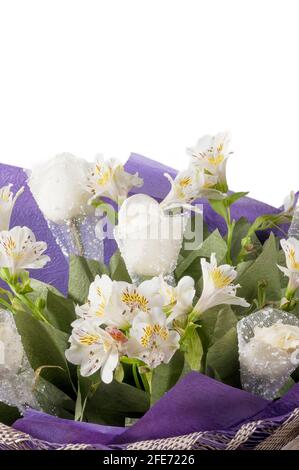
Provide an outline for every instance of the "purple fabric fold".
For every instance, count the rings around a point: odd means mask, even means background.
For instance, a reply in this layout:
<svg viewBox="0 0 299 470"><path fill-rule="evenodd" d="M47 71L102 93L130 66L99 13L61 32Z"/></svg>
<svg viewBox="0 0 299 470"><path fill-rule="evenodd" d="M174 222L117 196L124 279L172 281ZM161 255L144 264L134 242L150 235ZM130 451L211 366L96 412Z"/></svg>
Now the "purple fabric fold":
<svg viewBox="0 0 299 470"><path fill-rule="evenodd" d="M51 442L66 443L92 443L104 445L122 446L135 441L159 438L171 437L198 431L206 431L218 429L229 429L235 427L241 422L247 421L253 416L263 411L267 406L269 402L239 389L233 388L199 373L194 372L189 374L180 381L135 424L129 428L117 428L86 423L81 423L61 419L31 410L26 412L25 416L14 424L14 428L27 433L34 437Z"/></svg>
<svg viewBox="0 0 299 470"><path fill-rule="evenodd" d="M179 382L166 394L135 424L129 428L115 427L78 422L62 419L29 409L23 418L16 421L14 425L15 429L29 434L33 437L53 443L87 443L97 445L100 449L119 448L124 448L130 443L143 440L164 438L187 434L194 432L214 431L229 432L237 429L246 422L269 419L275 421L282 421L286 415L299 406L299 384L295 385L290 391L279 400L270 402L241 390L229 386L196 372L191 372Z"/></svg>
<svg viewBox="0 0 299 470"><path fill-rule="evenodd" d="M111 443L116 444L125 444L141 440L154 439L177 436L199 431L224 430L234 427L240 423L248 420L252 416L265 409L269 402L239 389L226 385L200 373L192 372L182 379L167 393L133 426L115 438Z"/></svg>
<svg viewBox="0 0 299 470"><path fill-rule="evenodd" d="M26 433L34 437L48 442L65 444L72 443L79 443L100 444L104 446L108 446L114 438L124 432L124 428L120 427L107 426L61 419L54 416L48 415L39 411L32 410L28 410L25 414L24 418L17 420L14 424L14 428L18 430Z"/></svg>

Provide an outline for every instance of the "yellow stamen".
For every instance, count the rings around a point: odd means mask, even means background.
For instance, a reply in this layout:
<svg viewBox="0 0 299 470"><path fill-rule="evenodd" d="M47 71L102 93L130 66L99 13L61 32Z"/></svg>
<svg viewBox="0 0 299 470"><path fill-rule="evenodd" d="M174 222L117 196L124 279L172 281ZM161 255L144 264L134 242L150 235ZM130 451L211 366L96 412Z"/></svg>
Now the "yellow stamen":
<svg viewBox="0 0 299 470"><path fill-rule="evenodd" d="M86 334L80 338L80 343L87 346L90 346L94 344L98 341L99 337L98 335Z"/></svg>
<svg viewBox="0 0 299 470"><path fill-rule="evenodd" d="M11 251L16 248L16 244L15 239L14 241L12 237L8 237L6 242L3 243L3 245L6 251Z"/></svg>
<svg viewBox="0 0 299 470"><path fill-rule="evenodd" d="M191 184L192 180L191 177L185 177L180 180L179 181L179 186L183 188L187 187Z"/></svg>
<svg viewBox="0 0 299 470"><path fill-rule="evenodd" d="M2 191L0 194L0 200L1 198L4 202L8 202L10 198L10 196L9 192Z"/></svg>
<svg viewBox="0 0 299 470"><path fill-rule="evenodd" d="M215 166L219 166L223 161L224 159L224 155L222 154L217 154L219 155L208 157L209 164L210 163Z"/></svg>
<svg viewBox="0 0 299 470"><path fill-rule="evenodd" d="M295 270L299 270L299 262L297 261L296 260L296 255L295 250L294 248L290 248L288 255L289 260L291 265L291 268Z"/></svg>
<svg viewBox="0 0 299 470"><path fill-rule="evenodd" d="M97 184L100 186L104 186L108 182L111 177L111 171L109 167L106 171L103 171L102 167L100 165L96 165L95 171L99 176L97 179Z"/></svg>
<svg viewBox="0 0 299 470"><path fill-rule="evenodd" d="M168 330L164 327L158 324L153 324L155 325L147 325L147 326L143 328L144 334L141 339L140 342L143 347L147 347L152 339L157 336L161 338L161 339L165 341L168 337Z"/></svg>
<svg viewBox="0 0 299 470"><path fill-rule="evenodd" d="M215 268L211 273L211 277L213 281L216 288L220 289L230 285L233 280L230 276L227 275L218 268Z"/></svg>
<svg viewBox="0 0 299 470"><path fill-rule="evenodd" d="M122 294L121 297L122 302L123 302L132 310L138 309L143 311L146 312L149 310L149 302L147 298L139 293L135 288L131 293L127 288Z"/></svg>

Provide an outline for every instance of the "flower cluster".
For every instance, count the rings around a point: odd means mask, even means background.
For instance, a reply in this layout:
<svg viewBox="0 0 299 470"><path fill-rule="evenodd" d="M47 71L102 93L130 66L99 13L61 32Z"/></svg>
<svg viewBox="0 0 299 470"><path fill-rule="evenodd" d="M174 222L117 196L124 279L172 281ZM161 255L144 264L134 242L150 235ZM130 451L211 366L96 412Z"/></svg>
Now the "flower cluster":
<svg viewBox="0 0 299 470"><path fill-rule="evenodd" d="M220 133L214 136L207 135L198 140L197 144L193 147L187 149L190 159L189 165L188 169L179 172L174 180L170 175L165 174L171 184L171 190L162 202L162 206L166 208L168 207L179 206L190 203L196 199L201 197L211 199L220 199L225 197L228 190L226 175L226 166L228 157L232 153L229 149L230 141L230 133Z"/></svg>
<svg viewBox="0 0 299 470"><path fill-rule="evenodd" d="M141 364L152 370L162 363L168 363L171 359L176 350L180 349L180 340L191 321L198 319L203 312L217 305L226 304L240 305L244 307L250 306L245 300L236 296L236 290L239 286L233 284L237 272L231 267L226 265L217 267L216 257L213 253L209 264L204 258L201 262L203 277L203 289L201 297L193 307L195 293L194 280L188 276L182 277L176 287L171 286L160 276L145 281L138 285L112 280L107 275L97 276L90 286L87 304L75 307L78 318L73 324L73 332L70 338L71 347L66 351L66 356L69 361L81 366L81 374L85 376L91 375L101 368L101 379L108 384L113 379L113 372L117 367L123 355L138 360Z"/></svg>

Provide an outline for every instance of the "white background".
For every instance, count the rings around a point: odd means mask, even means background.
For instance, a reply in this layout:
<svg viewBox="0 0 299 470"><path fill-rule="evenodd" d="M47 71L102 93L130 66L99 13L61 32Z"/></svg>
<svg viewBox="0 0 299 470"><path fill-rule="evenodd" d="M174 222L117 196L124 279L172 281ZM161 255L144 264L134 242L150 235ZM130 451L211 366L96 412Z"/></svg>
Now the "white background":
<svg viewBox="0 0 299 470"><path fill-rule="evenodd" d="M228 172L231 190L250 190L254 197L278 205L290 189L299 189L299 71L298 67L299 21L298 0L105 0L0 0L0 161L27 167L65 150L90 159L98 152L125 159L132 150L181 169L188 164L184 148L191 145L203 134L232 130L234 155L231 159Z"/></svg>

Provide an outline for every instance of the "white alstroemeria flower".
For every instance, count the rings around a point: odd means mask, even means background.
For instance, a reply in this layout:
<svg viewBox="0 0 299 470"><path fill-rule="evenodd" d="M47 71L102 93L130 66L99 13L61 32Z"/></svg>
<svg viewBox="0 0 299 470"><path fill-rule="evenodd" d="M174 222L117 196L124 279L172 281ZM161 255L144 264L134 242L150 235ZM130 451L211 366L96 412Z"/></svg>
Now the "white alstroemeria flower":
<svg viewBox="0 0 299 470"><path fill-rule="evenodd" d="M38 269L44 267L46 263L50 260L49 256L43 254L47 248L47 244L41 241L37 241L33 232L27 227L16 226L10 230L0 232L0 268L8 268L11 274L14 275L19 273L23 270L30 269Z"/></svg>
<svg viewBox="0 0 299 470"><path fill-rule="evenodd" d="M288 214L292 214L295 208L296 202L296 198L294 190L293 192L292 190L288 196L287 195L283 202L283 213Z"/></svg>
<svg viewBox="0 0 299 470"><path fill-rule="evenodd" d="M165 173L165 177L171 182L171 190L161 203L162 208L163 207L188 204L200 197L205 197L208 193L217 183L217 177L203 173L205 172L195 167L189 167L189 169L179 172L175 178L173 179L169 174Z"/></svg>
<svg viewBox="0 0 299 470"><path fill-rule="evenodd" d="M90 208L87 203L90 196L86 188L87 180L90 168L90 163L69 153L62 153L54 157L42 164L35 166L29 174L28 184L33 195L40 209L47 219L55 223L62 223L90 212Z"/></svg>
<svg viewBox="0 0 299 470"><path fill-rule="evenodd" d="M130 326L135 315L141 311L147 312L154 306L163 306L163 299L160 293L160 280L158 277L142 282L139 286L121 281L113 281L106 275L96 276L94 281L90 286L87 304L76 308L76 312L79 317L97 319L99 325L111 325L120 328L125 329Z"/></svg>
<svg viewBox="0 0 299 470"><path fill-rule="evenodd" d="M291 295L299 288L299 240L291 237L287 240L284 239L280 242L285 254L287 267L279 266L278 264L278 268L289 278L288 291Z"/></svg>
<svg viewBox="0 0 299 470"><path fill-rule="evenodd" d="M163 310L168 314L167 321L168 324L172 322L173 320L181 318L188 314L192 309L192 305L195 294L194 281L191 277L185 276L181 278L176 287L170 286L161 276L161 291L163 298Z"/></svg>
<svg viewBox="0 0 299 470"><path fill-rule="evenodd" d="M203 278L203 290L200 298L194 308L194 312L198 314L202 313L211 308L221 304L239 305L245 307L249 307L249 305L245 299L236 296L236 291L240 285L233 284L237 274L236 270L231 265L223 265L217 266L217 263L215 253L212 253L210 262L206 261L206 259L201 259L201 263Z"/></svg>
<svg viewBox="0 0 299 470"><path fill-rule="evenodd" d="M8 184L7 186L0 188L0 231L9 230L11 216L14 205L19 196L23 193L25 187L21 187L14 195L11 190L12 184Z"/></svg>
<svg viewBox="0 0 299 470"><path fill-rule="evenodd" d="M123 345L123 341L117 341L115 331L113 335L101 328L96 321L87 319L76 322L69 341L71 345L69 349L65 351L66 359L72 363L80 366L80 372L82 376L86 377L91 375L100 369L101 378L104 383L110 383L113 379L113 373L119 362L120 351Z"/></svg>
<svg viewBox="0 0 299 470"><path fill-rule="evenodd" d="M132 326L130 330L130 336L126 346L126 352L129 357L136 358L141 360L152 369L153 369L162 363L169 363L174 354L179 348L180 335L176 331L168 329L166 316L160 308L154 308L149 312L141 312L134 318Z"/></svg>
<svg viewBox="0 0 299 470"><path fill-rule="evenodd" d="M87 188L92 195L90 198L90 202L98 198L105 197L120 204L126 199L129 192L133 187L141 187L144 181L140 178L137 173L133 175L125 171L123 164L115 159L109 159L105 161L102 156L97 156L96 161L89 174Z"/></svg>
<svg viewBox="0 0 299 470"><path fill-rule="evenodd" d="M226 166L227 160L231 152L229 151L230 139L230 134L226 132L224 133L220 133L214 136L206 135L200 139L194 147L187 149L187 151L191 156L191 164L196 166L212 175L217 177L219 183L226 185Z"/></svg>

